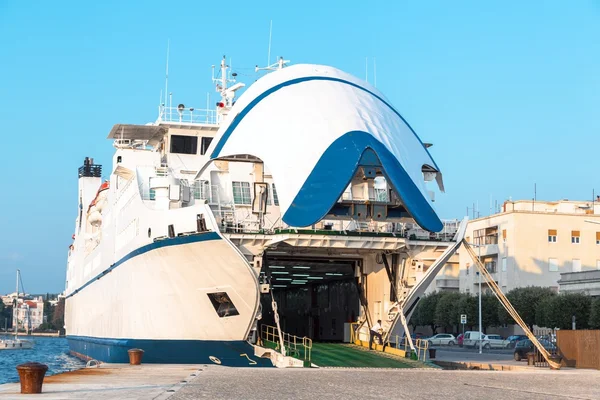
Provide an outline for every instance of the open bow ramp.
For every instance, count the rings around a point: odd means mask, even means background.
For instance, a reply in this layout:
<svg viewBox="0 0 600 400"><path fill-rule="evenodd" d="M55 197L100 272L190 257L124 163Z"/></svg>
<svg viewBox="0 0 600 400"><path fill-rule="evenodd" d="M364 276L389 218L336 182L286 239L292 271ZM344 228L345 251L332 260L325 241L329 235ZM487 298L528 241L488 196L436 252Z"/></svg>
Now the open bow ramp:
<svg viewBox="0 0 600 400"><path fill-rule="evenodd" d="M440 170L415 132L378 90L367 83L332 67L313 65L296 65L265 76L250 87L233 106L230 119L221 126L209 150L212 160L261 160L269 169L277 186L283 222L293 226L309 226L323 219L337 202L359 169L366 179L384 176L411 217L424 228L430 231L440 231L443 225L431 206L430 197L425 185L424 174L430 179L436 179L441 191L443 186Z"/></svg>

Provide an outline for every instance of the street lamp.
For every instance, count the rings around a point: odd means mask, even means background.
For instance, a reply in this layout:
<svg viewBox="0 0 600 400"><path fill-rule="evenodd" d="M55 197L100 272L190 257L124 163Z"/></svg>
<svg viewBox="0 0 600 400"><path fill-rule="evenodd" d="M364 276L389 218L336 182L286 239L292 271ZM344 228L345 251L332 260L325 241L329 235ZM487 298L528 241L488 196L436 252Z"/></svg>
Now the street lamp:
<svg viewBox="0 0 600 400"><path fill-rule="evenodd" d="M481 295L482 291L481 283L481 272L477 271L479 279L478 309L479 335L479 354L482 354L482 299ZM479 245L468 243L472 247L478 247L478 254L479 262L481 259L481 248L484 245L478 244Z"/></svg>

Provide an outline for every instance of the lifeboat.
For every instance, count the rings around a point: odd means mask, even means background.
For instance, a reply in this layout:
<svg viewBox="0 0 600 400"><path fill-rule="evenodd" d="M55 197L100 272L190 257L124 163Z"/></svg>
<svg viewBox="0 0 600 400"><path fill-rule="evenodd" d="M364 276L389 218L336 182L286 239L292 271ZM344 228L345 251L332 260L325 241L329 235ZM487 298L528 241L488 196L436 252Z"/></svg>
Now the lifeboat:
<svg viewBox="0 0 600 400"><path fill-rule="evenodd" d="M107 189L109 189L110 185L109 181L105 181L100 187L93 201L89 204L87 215L87 219L90 224L95 227L99 227L102 223L102 216L101 214L107 202Z"/></svg>

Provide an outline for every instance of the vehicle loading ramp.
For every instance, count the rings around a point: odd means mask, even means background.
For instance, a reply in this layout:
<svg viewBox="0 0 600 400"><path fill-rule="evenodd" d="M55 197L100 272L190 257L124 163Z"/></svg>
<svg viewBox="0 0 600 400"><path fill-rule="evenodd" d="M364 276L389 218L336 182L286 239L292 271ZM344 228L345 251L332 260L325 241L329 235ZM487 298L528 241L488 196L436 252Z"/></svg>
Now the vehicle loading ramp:
<svg viewBox="0 0 600 400"><path fill-rule="evenodd" d="M340 343L320 343L314 342L312 345L312 363L316 366L324 368L338 367L355 368L422 368L427 366L426 364L375 350L371 351L363 347L350 344Z"/></svg>

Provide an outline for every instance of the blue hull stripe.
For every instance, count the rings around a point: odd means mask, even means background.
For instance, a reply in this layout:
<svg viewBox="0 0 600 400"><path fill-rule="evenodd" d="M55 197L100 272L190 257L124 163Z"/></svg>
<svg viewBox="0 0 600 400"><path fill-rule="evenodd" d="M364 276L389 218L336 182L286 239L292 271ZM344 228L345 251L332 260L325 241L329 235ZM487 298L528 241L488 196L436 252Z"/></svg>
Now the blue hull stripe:
<svg viewBox="0 0 600 400"><path fill-rule="evenodd" d="M66 298L70 298L91 284L100 279L125 262L137 256L156 249L165 247L179 245L211 240L221 240L220 236L215 232L209 232L205 233L202 233L186 236L175 237L157 241L141 247L131 252L109 267L91 279L73 292L66 296Z"/></svg>
<svg viewBox="0 0 600 400"><path fill-rule="evenodd" d="M386 179L399 195L407 210L419 225L427 230L437 232L443 228L443 224L427 200L393 154L380 142L374 137L366 132L358 131L353 131L345 134L332 143L323 154L282 218L290 226L309 226L321 220L331 209L342 195L355 173L358 167L364 163L371 164L380 164L385 171ZM369 154L368 148L372 150L376 155Z"/></svg>
<svg viewBox="0 0 600 400"><path fill-rule="evenodd" d="M144 363L187 364L213 364L211 357L216 357L223 366L244 367L273 367L272 362L268 359L254 356L254 347L246 341L214 341L192 340L162 340L140 339L114 339L79 336L67 336L70 350L80 356L110 363L129 363L128 350L136 348L144 350L142 361Z"/></svg>
<svg viewBox="0 0 600 400"><path fill-rule="evenodd" d="M285 87L309 81L331 81L349 85L368 93L376 98L384 104L402 120L421 144L423 148L430 157L434 165L435 169L439 170L429 152L413 129L397 110L381 97L369 90L361 86L343 79L319 76L309 76L290 80L277 85L267 90L258 96L244 108L241 112L237 114L232 122L224 133L211 154L211 159L218 158L219 154L230 136L243 119L258 103L271 94Z"/></svg>

